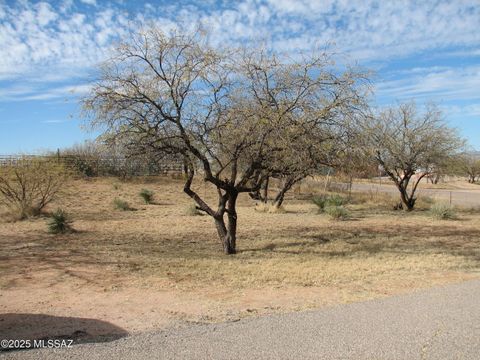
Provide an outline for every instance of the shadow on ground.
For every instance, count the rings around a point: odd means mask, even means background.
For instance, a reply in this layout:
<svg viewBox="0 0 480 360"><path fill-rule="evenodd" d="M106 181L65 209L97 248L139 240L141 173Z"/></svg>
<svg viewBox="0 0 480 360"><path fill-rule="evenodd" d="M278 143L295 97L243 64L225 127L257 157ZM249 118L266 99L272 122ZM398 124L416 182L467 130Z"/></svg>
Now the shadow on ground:
<svg viewBox="0 0 480 360"><path fill-rule="evenodd" d="M111 323L95 319L68 317L61 317L42 314L26 314L6 313L0 315L0 339L15 340L37 340L41 339L46 340L60 339L65 340L73 340L73 344L95 342L106 342L115 340L129 335L127 331ZM10 348L6 351L16 350L20 349Z"/></svg>

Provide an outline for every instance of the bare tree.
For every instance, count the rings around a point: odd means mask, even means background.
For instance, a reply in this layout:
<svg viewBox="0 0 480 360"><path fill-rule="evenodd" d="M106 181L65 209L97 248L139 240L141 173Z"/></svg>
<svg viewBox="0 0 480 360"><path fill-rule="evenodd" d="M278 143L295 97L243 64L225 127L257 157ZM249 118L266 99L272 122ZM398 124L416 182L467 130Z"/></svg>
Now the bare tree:
<svg viewBox="0 0 480 360"><path fill-rule="evenodd" d="M344 147L349 123L356 118L355 114L365 111L367 107L368 73L350 68L340 71L334 68L331 56L326 52L320 52L314 56L303 56L300 60L282 59L277 55L269 56L261 48L244 55L242 68L246 76L247 89L255 109L262 117L278 124L272 130L276 150L271 154L267 154L263 171L258 175L263 175L262 189L249 194L254 198L267 203L269 179L277 178L281 186L271 202L276 207L281 206L286 193L297 183L305 178L318 172L320 168L334 164L338 153Z"/></svg>
<svg viewBox="0 0 480 360"><path fill-rule="evenodd" d="M447 126L443 119L441 111L433 105L428 105L423 113L419 111L414 103L406 103L383 111L378 115L367 119L364 131L364 138L368 154L375 159L395 184L400 192L401 202L409 212L414 208L416 199L416 191L420 181L448 158L458 152L463 143L454 129Z"/></svg>
<svg viewBox="0 0 480 360"><path fill-rule="evenodd" d="M480 156L471 151L469 152L465 152L459 156L458 155L457 161L458 173L463 175L467 175L468 183L475 183L480 177Z"/></svg>
<svg viewBox="0 0 480 360"><path fill-rule="evenodd" d="M324 93L338 83L339 88L347 87L353 80L348 76L336 78L331 72L327 78L322 70L326 64L322 56L291 63L279 61L275 55L263 53L259 59L253 52L210 48L200 32L192 34L171 33L167 35L155 28L149 28L118 47L116 53L103 66L100 78L90 95L84 99L83 106L93 125L101 127L105 132L104 137L118 139L137 152L147 151L159 154L179 154L184 160L186 175L184 190L197 204L197 208L213 218L225 253L232 254L236 252L237 210L236 205L238 194L256 192L273 167L278 175L288 175L289 169L285 161L287 148L283 143L300 139L321 120L326 120L321 114L314 115L315 104L311 101L319 98L321 89L332 84ZM209 204L191 187L197 173L216 188L218 197L217 207ZM270 64L269 73L261 69L263 63Z"/></svg>

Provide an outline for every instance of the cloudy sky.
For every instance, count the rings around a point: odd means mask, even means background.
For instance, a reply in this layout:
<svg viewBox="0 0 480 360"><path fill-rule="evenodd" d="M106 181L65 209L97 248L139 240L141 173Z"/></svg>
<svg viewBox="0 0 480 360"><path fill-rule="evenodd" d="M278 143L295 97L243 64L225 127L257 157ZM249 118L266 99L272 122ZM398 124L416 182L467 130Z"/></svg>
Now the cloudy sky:
<svg viewBox="0 0 480 360"><path fill-rule="evenodd" d="M61 148L95 135L82 131L78 99L89 90L89 82L95 77L95 66L105 58L113 42L128 35L130 29L142 23L154 21L167 30L176 26L192 26L200 22L211 31L213 42L237 44L255 39L266 40L279 51L295 53L315 45L331 44L343 58L374 71L375 96L374 104L380 106L413 99L420 102L435 101L443 108L448 121L459 129L472 145L480 150L480 0L382 0L308 0L168 1L87 0L29 1L25 0L11 1L0 0L0 154L21 152L28 153L45 149Z"/></svg>

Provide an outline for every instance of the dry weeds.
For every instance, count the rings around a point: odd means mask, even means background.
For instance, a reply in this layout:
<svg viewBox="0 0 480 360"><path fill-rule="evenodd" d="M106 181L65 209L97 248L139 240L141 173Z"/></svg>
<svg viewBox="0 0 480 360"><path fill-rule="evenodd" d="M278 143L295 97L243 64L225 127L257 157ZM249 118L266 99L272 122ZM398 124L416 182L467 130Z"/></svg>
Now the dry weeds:
<svg viewBox="0 0 480 360"><path fill-rule="evenodd" d="M284 212L273 213L256 211L254 202L243 194L239 200L238 255L223 256L211 218L207 216L188 216L185 211L192 201L181 192L182 186L179 180L163 178L124 183L111 179L79 180L72 183L68 195L52 204L51 209L61 207L71 215L76 233L56 235L49 234L44 217L20 222L0 222L0 261L1 280L0 311L7 312L73 313L110 320L132 331L154 328L177 319L207 321L275 311L297 310L335 303L362 300L478 277L480 261L480 213L461 213L458 221L440 221L431 219L425 210L408 213L391 211L389 195L379 194L354 194L351 204L347 205L352 217L344 222L331 221L327 216L317 214L315 205L308 200L309 191L296 190L292 194L303 200L287 199ZM124 198L137 211L120 212L113 209L111 204L114 198ZM156 203L145 205L137 193L147 185L156 195ZM216 194L201 183L196 188L203 195ZM92 307L91 303L96 297L98 306Z"/></svg>

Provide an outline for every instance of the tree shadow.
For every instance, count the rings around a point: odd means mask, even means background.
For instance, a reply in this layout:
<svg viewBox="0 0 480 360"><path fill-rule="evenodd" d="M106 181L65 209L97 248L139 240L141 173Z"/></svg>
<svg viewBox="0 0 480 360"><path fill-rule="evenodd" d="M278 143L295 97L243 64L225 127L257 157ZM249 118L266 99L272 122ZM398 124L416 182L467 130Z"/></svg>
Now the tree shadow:
<svg viewBox="0 0 480 360"><path fill-rule="evenodd" d="M43 314L13 313L0 314L0 339L15 340L53 340L73 340L72 344L99 342L107 342L119 339L128 335L127 331L115 325L108 322L96 319L68 317L62 317ZM5 351L21 350L22 348L9 347L8 349L0 348L0 352Z"/></svg>
<svg viewBox="0 0 480 360"><path fill-rule="evenodd" d="M363 253L371 255L386 253L402 255L428 253L448 254L456 256L463 256L476 262L480 262L480 249L477 242L480 237L480 229L472 228L460 229L447 223L436 226L404 225L400 227L372 226L359 225L352 228L344 228L337 222L327 229L320 229L313 227L304 227L301 232L296 226L282 230L282 235L277 240L261 246L242 249L238 252L253 252L257 253L268 252L281 253L295 255L312 254L319 257L345 257ZM337 244L333 248L330 244ZM298 240L291 241L292 237ZM257 236L262 237L260 232Z"/></svg>

